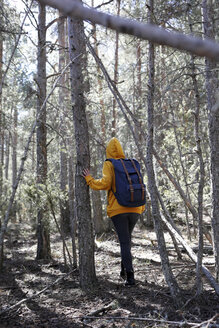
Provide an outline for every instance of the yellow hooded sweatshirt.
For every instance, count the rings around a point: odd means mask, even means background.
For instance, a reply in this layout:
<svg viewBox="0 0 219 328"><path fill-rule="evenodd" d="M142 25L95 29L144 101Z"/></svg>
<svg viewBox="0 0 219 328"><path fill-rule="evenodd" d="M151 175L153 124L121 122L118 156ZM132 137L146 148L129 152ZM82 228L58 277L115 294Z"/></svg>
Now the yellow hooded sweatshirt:
<svg viewBox="0 0 219 328"><path fill-rule="evenodd" d="M115 193L115 176L113 164L109 161L105 161L103 167L102 174L102 178L98 179L94 179L91 175L85 177L87 183L92 189L97 190L105 190L109 191L108 196L107 215L110 217L123 213L137 213L141 214L144 210L146 206L134 207L126 207L119 205L112 191L112 189ZM125 158L124 152L120 143L117 138L112 138L109 142L106 149L106 159L112 158L116 159Z"/></svg>

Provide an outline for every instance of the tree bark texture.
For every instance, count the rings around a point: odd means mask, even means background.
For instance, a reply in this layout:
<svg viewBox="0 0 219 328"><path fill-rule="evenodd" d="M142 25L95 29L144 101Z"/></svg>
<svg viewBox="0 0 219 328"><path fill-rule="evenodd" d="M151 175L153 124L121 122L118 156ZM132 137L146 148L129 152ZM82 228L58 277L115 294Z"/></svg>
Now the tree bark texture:
<svg viewBox="0 0 219 328"><path fill-rule="evenodd" d="M76 151L77 156L75 178L75 190L76 212L78 223L79 264L80 280L81 287L85 290L90 288L95 283L96 279L94 259L94 245L93 226L91 216L91 211L89 190L82 175L83 168L90 167L89 141L88 128L85 109L86 107L84 95L85 86L84 75L86 60L85 56L86 52L83 22L77 19L68 17L68 29L69 45L70 59L72 63L70 67L71 93L75 137Z"/></svg>
<svg viewBox="0 0 219 328"><path fill-rule="evenodd" d="M2 141L3 133L2 114L2 94L0 91L0 208L2 208L2 204L3 182L3 165L2 160L3 146ZM2 85L2 73L3 55L3 36L1 30L0 33L0 85ZM3 243L1 243L0 246L0 270L2 269L3 263ZM0 228L2 231L2 224L1 215L0 218ZM0 0L0 3L2 3L2 0ZM0 210L0 214L2 214L1 212Z"/></svg>
<svg viewBox="0 0 219 328"><path fill-rule="evenodd" d="M2 95L0 92L0 206L2 202L2 201L3 175L3 165L2 161L3 145L2 141L3 137L3 133L2 114ZM1 30L0 33L0 85L2 85L2 78L3 74L2 73L3 55L3 36ZM1 0L0 3L2 2Z"/></svg>
<svg viewBox="0 0 219 328"><path fill-rule="evenodd" d="M38 187L40 192L45 192L44 186L45 186L47 178L47 147L46 143L47 139L46 116L46 107L45 105L42 111L41 108L46 98L46 11L45 6L39 4L39 14L38 18L39 22L38 31L38 46L37 69L38 99L37 104L37 113L38 117L37 124L37 181ZM37 236L38 240L37 251L37 259L50 259L51 257L48 213L46 204L43 204L39 196L38 212L37 217Z"/></svg>
<svg viewBox="0 0 219 328"><path fill-rule="evenodd" d="M71 142L72 141L68 139L68 181L69 207L70 218L71 228L72 250L73 260L73 267L77 268L77 255L76 238L77 224L75 212L75 203L74 182L74 170L73 165L74 161L73 154L73 147Z"/></svg>
<svg viewBox="0 0 219 328"><path fill-rule="evenodd" d="M161 222L162 222L159 208L158 197L154 168L153 161L153 149L154 127L154 78L155 68L154 64L155 56L154 46L150 41L149 46L149 67L148 71L149 75L148 84L148 126L147 147L146 164L148 179L148 189L150 194L152 209L152 214L154 221L154 225L157 237L158 242L158 246L161 259L162 269L167 283L170 289L171 295L179 306L179 298L178 300L179 289L176 281L173 275L170 265L167 252L162 226ZM153 0L149 0L149 21L152 22L153 8Z"/></svg>
<svg viewBox="0 0 219 328"><path fill-rule="evenodd" d="M68 173L67 143L66 136L67 138L67 131L65 118L66 116L66 106L65 99L66 91L65 87L66 81L66 74L63 74L60 79L59 88L59 97L60 119L60 126L59 128L61 137L60 140L60 188L64 196L64 199L60 199L61 224L61 230L65 235L70 233L70 218L69 203L67 197ZM66 64L66 20L63 16L61 12L59 12L58 29L59 53L59 71L63 70Z"/></svg>
<svg viewBox="0 0 219 328"><path fill-rule="evenodd" d="M213 62L206 58L205 66L206 76L207 107L208 111L209 135L210 146L211 168L212 194L212 223L213 237L215 258L216 276L216 280L219 281L219 150L219 99L216 99L216 91L219 86L219 83L216 70L217 66L215 62ZM215 35L213 23L213 4L205 0L202 1L203 18L203 22L204 34L206 39L214 39Z"/></svg>

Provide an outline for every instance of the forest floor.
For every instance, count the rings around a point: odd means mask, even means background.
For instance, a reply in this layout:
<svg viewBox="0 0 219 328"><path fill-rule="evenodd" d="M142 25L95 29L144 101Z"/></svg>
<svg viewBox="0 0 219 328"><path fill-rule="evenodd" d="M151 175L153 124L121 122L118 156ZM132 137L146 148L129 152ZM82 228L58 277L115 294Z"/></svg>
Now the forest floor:
<svg viewBox="0 0 219 328"><path fill-rule="evenodd" d="M165 235L172 268L174 274L182 291L181 301L185 305L177 309L171 297L162 273L160 260L154 231L136 227L133 236L133 257L136 280L136 286L127 288L119 277L120 267L120 256L118 242L113 232L96 240L96 246L95 259L98 282L95 288L85 293L79 287L79 273L75 269L71 274L65 275L68 271L63 264L62 243L58 235L53 236L51 242L53 261L48 263L35 260L36 252L36 236L27 224L11 224L6 240L4 270L0 275L0 328L10 327L35 328L68 328L95 327L99 328L110 327L161 327L165 328L176 327L219 327L219 299L204 277L204 292L199 298L195 297L195 266L184 252L182 260L178 260L172 245L168 239L168 235ZM205 264L213 274L214 261L212 253L205 256ZM70 248L70 241L67 241Z"/></svg>

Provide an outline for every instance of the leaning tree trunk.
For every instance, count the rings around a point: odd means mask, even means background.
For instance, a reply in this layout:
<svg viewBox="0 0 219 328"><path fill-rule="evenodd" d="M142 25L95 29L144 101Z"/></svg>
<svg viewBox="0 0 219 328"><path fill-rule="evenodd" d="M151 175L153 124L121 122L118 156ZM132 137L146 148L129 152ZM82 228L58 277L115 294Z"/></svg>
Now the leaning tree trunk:
<svg viewBox="0 0 219 328"><path fill-rule="evenodd" d="M85 107L86 107L84 95L85 86L84 75L86 60L85 55L86 51L85 44L83 22L77 19L68 17L68 24L69 48L72 63L70 67L71 91L73 116L75 133L76 151L77 154L75 180L75 189L76 213L78 221L79 260L80 283L81 288L85 290L89 288L95 283L96 279L94 259L94 241L90 202L89 190L82 175L83 168L90 166L89 143L88 127L86 118Z"/></svg>
<svg viewBox="0 0 219 328"><path fill-rule="evenodd" d="M214 250L215 258L216 276L216 280L219 281L219 151L218 153L219 145L219 98L216 102L216 90L219 85L216 70L216 62L213 62L206 58L205 64L206 76L206 87L207 99L208 117L209 129L210 151L211 163L212 197L212 226L213 234ZM208 39L209 38L214 39L215 35L214 36L213 15L213 5L206 0L202 0L203 18L203 25L205 38Z"/></svg>
<svg viewBox="0 0 219 328"><path fill-rule="evenodd" d="M46 97L46 24L45 26L46 18L46 10L44 5L39 4L39 11L38 44L37 73L38 95L37 110L37 114L40 114L37 121L37 181L39 192L39 198L37 218L37 236L38 240L37 251L37 259L51 259L50 240L49 229L48 214L47 207L45 203L43 204L40 198L40 193L45 192L45 188L47 176L47 150L46 141L47 137L46 120L46 106L41 110L43 104Z"/></svg>
<svg viewBox="0 0 219 328"><path fill-rule="evenodd" d="M178 298L179 290L177 283L174 277L169 263L164 236L162 228L162 222L159 208L157 188L156 183L153 162L153 149L154 127L154 72L155 74L154 66L155 54L154 50L154 46L150 41L149 46L149 65L148 96L148 126L147 147L146 164L148 179L148 187L151 199L152 210L152 214L154 221L154 225L157 237L159 250L160 254L162 267L165 278L170 290L172 296L176 302L176 305L180 303ZM153 9L153 0L150 0L149 5L149 20L152 21Z"/></svg>

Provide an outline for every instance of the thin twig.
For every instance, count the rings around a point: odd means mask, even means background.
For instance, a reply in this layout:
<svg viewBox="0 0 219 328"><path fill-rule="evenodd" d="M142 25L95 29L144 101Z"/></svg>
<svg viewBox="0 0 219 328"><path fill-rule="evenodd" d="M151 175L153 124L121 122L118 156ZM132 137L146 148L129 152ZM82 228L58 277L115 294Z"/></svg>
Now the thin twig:
<svg viewBox="0 0 219 328"><path fill-rule="evenodd" d="M54 206L51 195L50 196L47 190L47 198L50 205L50 207L52 214L53 217L58 230L61 236L64 248L66 249L68 256L71 268L73 267L71 254L70 253L68 249L67 245L65 241L65 238L61 229L56 218L55 212L54 210Z"/></svg>

